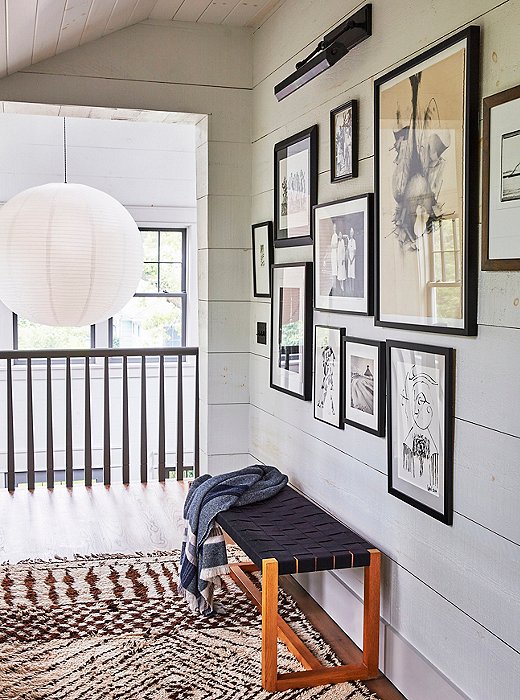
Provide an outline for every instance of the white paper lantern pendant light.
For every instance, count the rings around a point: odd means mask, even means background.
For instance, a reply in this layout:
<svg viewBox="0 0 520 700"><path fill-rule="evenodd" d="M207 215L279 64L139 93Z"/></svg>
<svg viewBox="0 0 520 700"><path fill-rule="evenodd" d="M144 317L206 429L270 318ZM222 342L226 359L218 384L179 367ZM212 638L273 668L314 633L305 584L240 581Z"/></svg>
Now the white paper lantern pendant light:
<svg viewBox="0 0 520 700"><path fill-rule="evenodd" d="M7 307L21 317L34 322L54 326L86 326L108 319L123 308L135 292L142 273L143 255L141 234L133 218L121 204L106 193L85 185L65 183L48 184L28 189L11 198L0 210L0 298Z"/></svg>

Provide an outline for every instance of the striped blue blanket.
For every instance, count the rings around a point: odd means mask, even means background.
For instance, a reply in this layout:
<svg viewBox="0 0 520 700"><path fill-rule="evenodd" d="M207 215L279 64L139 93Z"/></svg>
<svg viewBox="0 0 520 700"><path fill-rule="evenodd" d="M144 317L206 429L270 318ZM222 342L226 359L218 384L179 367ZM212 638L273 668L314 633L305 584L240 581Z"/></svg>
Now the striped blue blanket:
<svg viewBox="0 0 520 700"><path fill-rule="evenodd" d="M185 530L181 551L181 558L179 590L188 603L192 611L198 611L207 615L213 613L213 593L220 584L220 576L229 572L226 548L222 530L215 521L216 516L221 512L237 506L241 506L265 500L275 495L284 488L289 479L273 466L254 465L237 471L216 476L204 475L197 478L192 484L187 495L184 507Z"/></svg>

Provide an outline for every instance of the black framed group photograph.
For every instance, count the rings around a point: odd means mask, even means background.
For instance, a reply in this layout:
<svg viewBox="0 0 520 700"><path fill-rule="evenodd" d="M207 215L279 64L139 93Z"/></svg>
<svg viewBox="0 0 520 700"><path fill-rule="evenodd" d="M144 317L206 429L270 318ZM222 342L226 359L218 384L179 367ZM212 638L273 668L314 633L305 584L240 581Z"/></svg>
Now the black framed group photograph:
<svg viewBox="0 0 520 700"><path fill-rule="evenodd" d="M344 349L343 355L344 361L344 422L374 435L382 437L385 433L386 361L385 342L346 336L343 341Z"/></svg>
<svg viewBox="0 0 520 700"><path fill-rule="evenodd" d="M270 384L273 388L303 400L311 400L312 389L312 263L298 263L276 264L272 266L271 343L271 351Z"/></svg>
<svg viewBox="0 0 520 700"><path fill-rule="evenodd" d="M377 325L476 336L478 234L479 102L479 28L471 26L375 81L375 168L376 254L377 260L376 321Z"/></svg>
<svg viewBox="0 0 520 700"><path fill-rule="evenodd" d="M387 340L387 400L388 426L388 484L390 493L446 524L452 524L453 454L454 420L454 349Z"/></svg>
<svg viewBox="0 0 520 700"><path fill-rule="evenodd" d="M317 137L318 127L315 125L276 144L274 150L274 242L277 247L283 246L306 245L312 243L312 208L317 202L318 163L317 156Z"/></svg>
<svg viewBox="0 0 520 700"><path fill-rule="evenodd" d="M273 250L273 225L271 221L268 221L252 225L253 278L253 293L255 297L270 297L271 293L271 266L274 261Z"/></svg>
<svg viewBox="0 0 520 700"><path fill-rule="evenodd" d="M484 99L483 107L482 232L482 269L498 271L505 270L520 270L520 239L518 223L520 219L520 85Z"/></svg>
<svg viewBox="0 0 520 700"><path fill-rule="evenodd" d="M331 182L337 182L358 177L358 106L356 100L352 100L330 111L330 136Z"/></svg>
<svg viewBox="0 0 520 700"><path fill-rule="evenodd" d="M360 196L320 205L314 207L315 228L314 247L315 274L314 281L314 291L315 309L367 315L372 314L372 251L371 247L372 225L372 194L365 194Z"/></svg>
<svg viewBox="0 0 520 700"><path fill-rule="evenodd" d="M341 380L342 372L342 340L345 334L345 328L316 325L315 330L314 355L314 417L318 420L325 422L338 428L343 428L342 411L342 384Z"/></svg>

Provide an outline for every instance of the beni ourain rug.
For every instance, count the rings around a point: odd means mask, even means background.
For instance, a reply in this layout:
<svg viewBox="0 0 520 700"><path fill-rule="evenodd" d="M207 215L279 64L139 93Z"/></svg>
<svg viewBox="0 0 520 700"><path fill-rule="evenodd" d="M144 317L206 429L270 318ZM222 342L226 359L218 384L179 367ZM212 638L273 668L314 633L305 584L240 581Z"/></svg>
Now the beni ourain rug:
<svg viewBox="0 0 520 700"><path fill-rule="evenodd" d="M226 613L207 618L191 613L177 591L179 551L165 553L77 557L72 560L32 561L15 564L0 564L0 700L265 700L269 698L313 700L364 700L377 698L361 683L350 683L271 694L261 688L261 624L259 612L228 577L224 577L222 590L218 594L218 604ZM291 597L280 590L280 613L324 663L334 665L339 663L334 653L308 621ZM282 672L298 670L302 668L283 644L279 642L279 665Z"/></svg>

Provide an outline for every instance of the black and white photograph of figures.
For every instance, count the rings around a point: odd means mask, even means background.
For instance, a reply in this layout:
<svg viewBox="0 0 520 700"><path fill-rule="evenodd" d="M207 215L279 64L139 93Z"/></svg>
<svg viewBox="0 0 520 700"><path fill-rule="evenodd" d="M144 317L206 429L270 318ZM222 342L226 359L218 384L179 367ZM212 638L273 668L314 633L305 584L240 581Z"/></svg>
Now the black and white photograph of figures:
<svg viewBox="0 0 520 700"><path fill-rule="evenodd" d="M345 333L345 329L318 325L315 327L314 362L314 418L343 429L341 398L341 367L342 339Z"/></svg>
<svg viewBox="0 0 520 700"><path fill-rule="evenodd" d="M374 415L374 359L352 355L350 366L350 399L351 407L368 414Z"/></svg>
<svg viewBox="0 0 520 700"><path fill-rule="evenodd" d="M347 200L321 205L315 208L315 306L319 309L367 314L369 310L368 285L369 266L368 261L369 228L368 195Z"/></svg>
<svg viewBox="0 0 520 700"><path fill-rule="evenodd" d="M502 169L502 174L501 201L510 201L520 199L520 131L515 132L502 135L502 155L501 161Z"/></svg>

